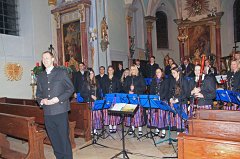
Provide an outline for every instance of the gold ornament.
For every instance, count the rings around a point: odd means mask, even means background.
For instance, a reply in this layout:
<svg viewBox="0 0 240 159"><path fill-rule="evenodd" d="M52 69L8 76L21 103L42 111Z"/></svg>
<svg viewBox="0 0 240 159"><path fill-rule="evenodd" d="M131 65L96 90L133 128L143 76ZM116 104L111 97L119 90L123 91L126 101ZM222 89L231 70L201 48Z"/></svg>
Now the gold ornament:
<svg viewBox="0 0 240 159"><path fill-rule="evenodd" d="M5 73L8 79L8 80L13 81L15 81L13 80L17 81L21 80L23 71L23 68L20 64L16 63L9 63L5 65Z"/></svg>

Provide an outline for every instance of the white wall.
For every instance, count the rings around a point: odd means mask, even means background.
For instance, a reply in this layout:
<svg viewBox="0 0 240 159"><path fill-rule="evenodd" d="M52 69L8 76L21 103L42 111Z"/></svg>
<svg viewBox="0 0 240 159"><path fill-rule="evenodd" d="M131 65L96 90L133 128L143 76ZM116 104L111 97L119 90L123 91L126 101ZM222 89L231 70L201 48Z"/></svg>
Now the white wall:
<svg viewBox="0 0 240 159"><path fill-rule="evenodd" d="M41 62L41 53L47 49L51 42L50 16L50 9L48 5L48 0L18 0L19 8L18 6L19 16L19 36L15 36L0 34L0 96L12 97L17 98L31 98L32 95L30 86L31 78L30 74L36 62ZM12 63L18 63L23 66L23 73L21 81L9 81L5 75L4 70L5 64L9 62Z"/></svg>

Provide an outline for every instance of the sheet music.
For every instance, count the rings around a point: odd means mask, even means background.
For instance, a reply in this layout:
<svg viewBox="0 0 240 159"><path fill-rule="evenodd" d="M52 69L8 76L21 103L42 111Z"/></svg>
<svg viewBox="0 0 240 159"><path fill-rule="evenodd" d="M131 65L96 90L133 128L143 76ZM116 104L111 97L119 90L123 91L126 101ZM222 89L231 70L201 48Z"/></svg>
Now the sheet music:
<svg viewBox="0 0 240 159"><path fill-rule="evenodd" d="M126 104L127 103L117 103L110 109L116 111L120 111Z"/></svg>
<svg viewBox="0 0 240 159"><path fill-rule="evenodd" d="M135 104L127 104L120 110L123 111L134 111L136 109L137 105Z"/></svg>

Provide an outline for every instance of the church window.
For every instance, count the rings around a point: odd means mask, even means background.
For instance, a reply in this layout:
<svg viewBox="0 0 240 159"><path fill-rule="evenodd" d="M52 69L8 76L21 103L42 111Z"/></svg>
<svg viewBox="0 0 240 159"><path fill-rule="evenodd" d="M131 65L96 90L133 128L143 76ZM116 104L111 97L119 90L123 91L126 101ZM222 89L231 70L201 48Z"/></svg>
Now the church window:
<svg viewBox="0 0 240 159"><path fill-rule="evenodd" d="M17 35L19 34L18 27L18 22L17 9L17 5L16 0L0 0L0 34Z"/></svg>
<svg viewBox="0 0 240 159"><path fill-rule="evenodd" d="M156 14L156 26L157 42L157 48L162 49L167 49L169 48L168 39L168 32L167 17L166 13L165 13L162 11L157 11Z"/></svg>

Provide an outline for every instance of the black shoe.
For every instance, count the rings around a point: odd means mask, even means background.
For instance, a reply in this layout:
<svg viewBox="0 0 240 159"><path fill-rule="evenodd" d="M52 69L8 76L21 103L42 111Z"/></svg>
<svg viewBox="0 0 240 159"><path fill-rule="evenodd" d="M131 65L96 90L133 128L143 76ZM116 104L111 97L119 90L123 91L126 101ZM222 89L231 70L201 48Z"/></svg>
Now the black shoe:
<svg viewBox="0 0 240 159"><path fill-rule="evenodd" d="M114 131L111 129L109 129L109 132L112 133Z"/></svg>
<svg viewBox="0 0 240 159"><path fill-rule="evenodd" d="M143 134L142 131L139 131L138 134L140 136L144 135Z"/></svg>
<svg viewBox="0 0 240 159"><path fill-rule="evenodd" d="M133 133L133 131L132 130L128 132L128 135L132 135Z"/></svg>
<svg viewBox="0 0 240 159"><path fill-rule="evenodd" d="M116 129L113 129L111 133L116 133Z"/></svg>
<svg viewBox="0 0 240 159"><path fill-rule="evenodd" d="M158 136L159 134L159 132L155 132L154 135L154 136Z"/></svg>
<svg viewBox="0 0 240 159"><path fill-rule="evenodd" d="M159 137L161 138L165 138L166 134L161 133L163 134Z"/></svg>

